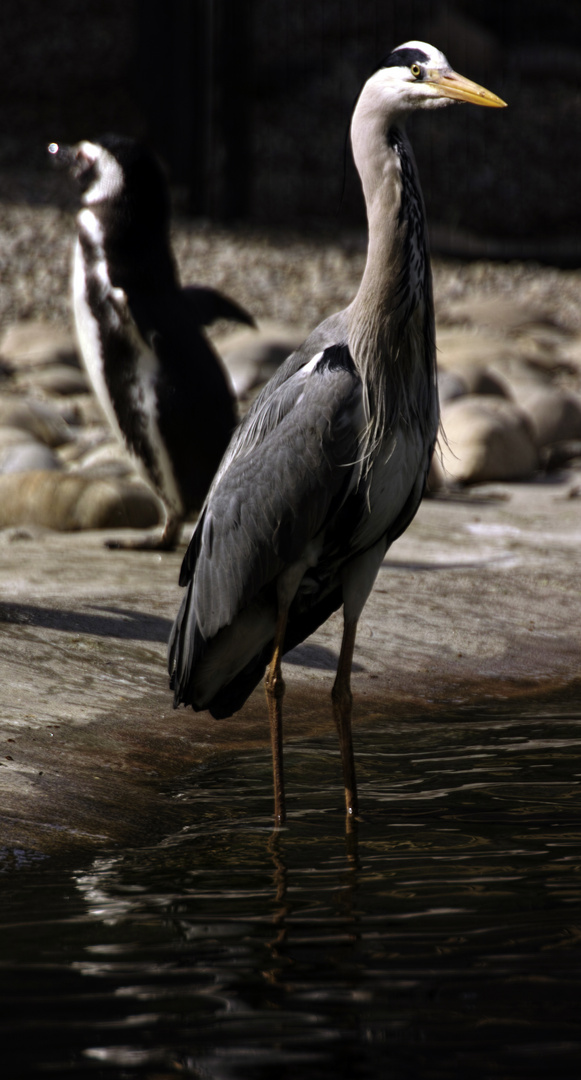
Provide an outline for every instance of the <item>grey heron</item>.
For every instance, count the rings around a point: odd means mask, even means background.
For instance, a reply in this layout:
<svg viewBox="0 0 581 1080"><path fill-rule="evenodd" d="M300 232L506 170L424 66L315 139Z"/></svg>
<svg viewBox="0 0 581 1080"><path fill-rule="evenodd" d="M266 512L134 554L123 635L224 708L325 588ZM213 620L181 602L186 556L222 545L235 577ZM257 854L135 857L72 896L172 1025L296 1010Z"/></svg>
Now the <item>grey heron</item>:
<svg viewBox="0 0 581 1080"><path fill-rule="evenodd" d="M347 814L358 811L351 729L351 669L358 620L388 547L410 525L422 497L439 424L432 286L423 201L412 151L403 126L411 110L436 108L457 100L498 107L505 105L497 96L454 72L442 52L423 42L410 41L395 49L363 86L351 122L351 145L364 192L368 221L368 253L360 288L349 307L323 321L266 385L233 437L216 476L181 567L180 584L187 588L169 641L169 671L175 706L184 703L223 719L239 709L264 673L271 729L276 822L285 821L282 755L282 655L303 640L343 604L343 635L331 701L341 749Z"/></svg>
<svg viewBox="0 0 581 1080"><path fill-rule="evenodd" d="M162 536L126 542L108 541L108 547L169 548L175 546L183 518L201 507L237 420L234 398L225 372L202 328L222 317L253 325L253 319L240 306L210 287L180 285L170 243L170 201L167 181L160 163L147 145L127 136L111 134L70 147L51 144L48 149L57 162L68 168L80 189L82 208L77 216L78 234L74 260L73 297L76 328L84 363L96 394L115 433L165 507L166 521Z"/></svg>

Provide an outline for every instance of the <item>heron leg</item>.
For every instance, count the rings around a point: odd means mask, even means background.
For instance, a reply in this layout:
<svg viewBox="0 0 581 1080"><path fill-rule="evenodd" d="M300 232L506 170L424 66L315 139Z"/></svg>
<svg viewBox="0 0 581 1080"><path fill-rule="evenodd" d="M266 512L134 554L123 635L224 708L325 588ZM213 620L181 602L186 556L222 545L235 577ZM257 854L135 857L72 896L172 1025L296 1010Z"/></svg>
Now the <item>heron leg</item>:
<svg viewBox="0 0 581 1080"><path fill-rule="evenodd" d="M335 682L332 691L333 716L338 730L344 778L346 808L348 817L357 813L358 807L356 779L351 729L352 695L350 684L352 663L358 621L345 619L340 654Z"/></svg>
<svg viewBox="0 0 581 1080"><path fill-rule="evenodd" d="M265 677L265 687L269 713L273 766L275 825L282 825L286 818L283 766L282 715L282 704L285 688L281 665L282 654L288 614L288 610L285 606L279 611L275 634L273 655Z"/></svg>

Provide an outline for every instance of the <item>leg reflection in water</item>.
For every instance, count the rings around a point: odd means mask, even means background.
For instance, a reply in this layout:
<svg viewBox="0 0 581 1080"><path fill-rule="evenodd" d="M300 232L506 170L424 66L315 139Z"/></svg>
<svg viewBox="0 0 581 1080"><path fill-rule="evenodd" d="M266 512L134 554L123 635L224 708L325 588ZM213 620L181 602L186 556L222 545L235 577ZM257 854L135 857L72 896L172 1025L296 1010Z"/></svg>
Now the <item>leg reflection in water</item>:
<svg viewBox="0 0 581 1080"><path fill-rule="evenodd" d="M324 931L319 919L315 920L316 927L311 936L307 928L313 925L311 921L298 918L299 900L294 904L288 899L289 871L284 850L285 834L275 827L267 843L267 850L273 864L274 910L272 921L275 936L266 943L275 965L262 972L269 983L281 986L285 984L284 975L295 962L292 956L293 945L308 943L317 945L332 938L336 941L340 940L346 944L359 940L359 919L356 911L355 896L358 886L360 865L358 853L358 821L352 815L346 814L346 852L347 862L340 889L333 889L330 894L336 913L324 921ZM303 891L296 887L301 872L297 870L297 881L293 882L295 892ZM329 935L329 928L334 924L337 928L337 934ZM292 928L297 935L297 921L301 929L293 942ZM287 837L290 849L291 838Z"/></svg>

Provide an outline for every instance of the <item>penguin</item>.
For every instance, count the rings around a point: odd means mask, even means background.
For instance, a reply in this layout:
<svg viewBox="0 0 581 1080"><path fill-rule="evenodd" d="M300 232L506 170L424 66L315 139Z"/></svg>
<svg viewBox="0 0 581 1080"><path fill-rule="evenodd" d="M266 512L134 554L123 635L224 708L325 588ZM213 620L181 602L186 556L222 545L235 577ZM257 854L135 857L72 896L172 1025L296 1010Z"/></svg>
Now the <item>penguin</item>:
<svg viewBox="0 0 581 1080"><path fill-rule="evenodd" d="M75 325L82 357L94 391L116 435L126 447L139 471L164 504L166 519L162 535L128 542L109 541L107 546L170 550L176 546L183 520L200 509L237 421L235 401L227 374L202 329L221 317L254 326L253 318L237 304L212 288L197 286L181 287L170 243L170 202L168 185L160 162L146 144L131 138L112 134L71 146L50 145L47 150L69 171L80 190L81 209L77 216L78 235L74 253L72 290Z"/></svg>

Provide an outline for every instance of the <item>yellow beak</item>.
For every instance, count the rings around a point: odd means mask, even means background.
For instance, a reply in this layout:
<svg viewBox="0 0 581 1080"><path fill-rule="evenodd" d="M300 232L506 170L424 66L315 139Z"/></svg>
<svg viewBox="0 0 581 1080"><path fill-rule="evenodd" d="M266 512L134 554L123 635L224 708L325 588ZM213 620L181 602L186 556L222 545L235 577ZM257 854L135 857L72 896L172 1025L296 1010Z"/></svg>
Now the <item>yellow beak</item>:
<svg viewBox="0 0 581 1080"><path fill-rule="evenodd" d="M434 70L429 70L424 81L437 87L439 95L465 102L469 102L478 105L492 107L506 107L506 102L491 92L474 82L452 71L444 75Z"/></svg>

